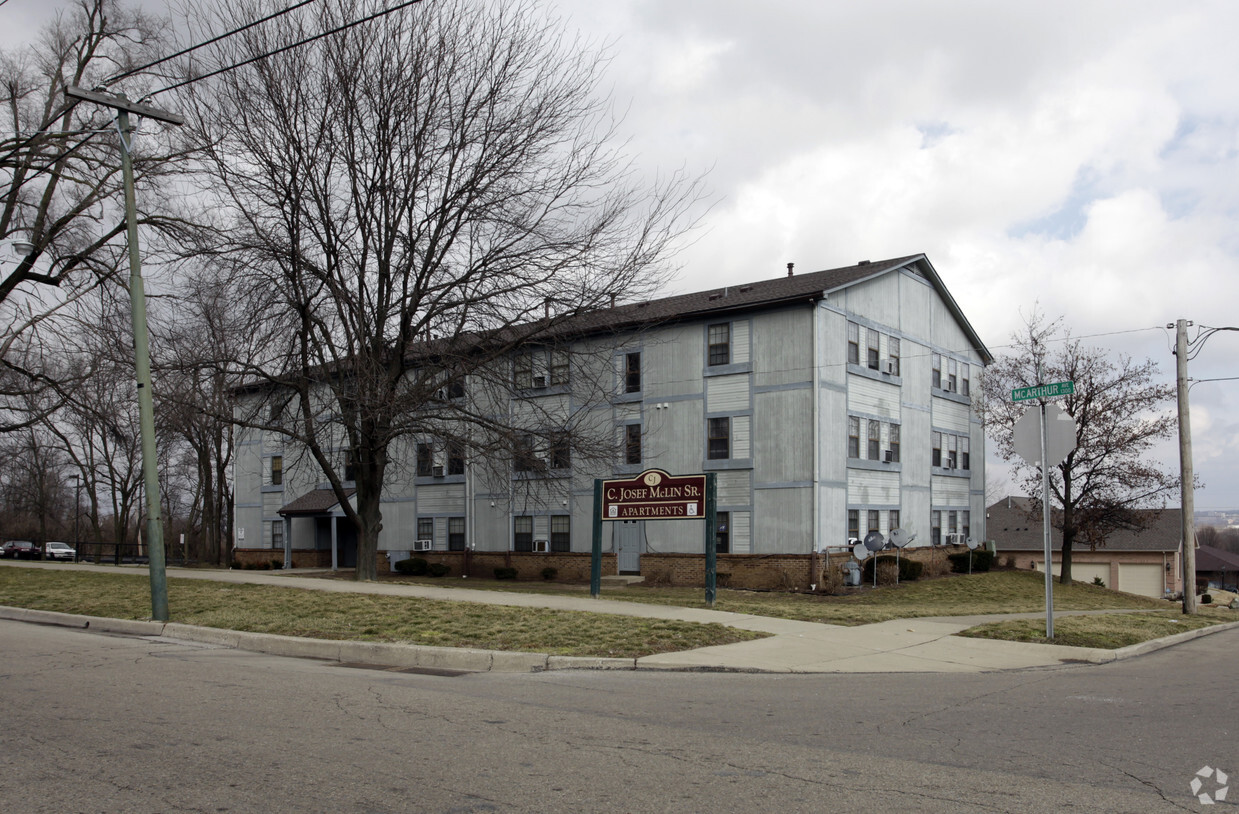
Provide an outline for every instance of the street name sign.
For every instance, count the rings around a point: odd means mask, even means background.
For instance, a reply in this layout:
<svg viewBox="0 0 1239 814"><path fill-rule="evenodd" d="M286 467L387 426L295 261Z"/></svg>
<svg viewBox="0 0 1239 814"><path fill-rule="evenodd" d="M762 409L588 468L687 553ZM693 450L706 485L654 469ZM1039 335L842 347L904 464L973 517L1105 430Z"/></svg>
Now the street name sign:
<svg viewBox="0 0 1239 814"><path fill-rule="evenodd" d="M1074 382L1068 381L1014 389L1011 396L1013 401L1021 401L1070 395L1074 395Z"/></svg>
<svg viewBox="0 0 1239 814"><path fill-rule="evenodd" d="M651 469L643 472L630 479L605 480L602 484L601 516L604 521L670 519L705 519L706 475L673 476L663 470Z"/></svg>

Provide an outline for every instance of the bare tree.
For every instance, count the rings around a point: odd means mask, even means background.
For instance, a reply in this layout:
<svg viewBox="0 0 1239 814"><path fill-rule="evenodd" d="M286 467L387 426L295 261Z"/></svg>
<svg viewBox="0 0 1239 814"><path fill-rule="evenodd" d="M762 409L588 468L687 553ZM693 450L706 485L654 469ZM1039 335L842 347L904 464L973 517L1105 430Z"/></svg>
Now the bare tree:
<svg viewBox="0 0 1239 814"><path fill-rule="evenodd" d="M1178 489L1178 479L1146 457L1155 442L1172 437L1178 425L1168 408L1174 401L1174 386L1156 383L1157 365L1149 360L1138 363L1123 355L1113 362L1105 351L1084 346L1056 321L1047 323L1042 315L1034 313L1022 331L1012 335L1012 350L986 369L982 382L983 413L988 433L1003 460L1014 464L1016 478L1039 507L1041 497L1041 470L1024 462L1013 449L1013 426L1029 406L1010 399L1011 390L1050 381L1073 381L1075 393L1058 402L1077 422L1076 449L1049 472L1051 491L1062 511L1051 510L1052 521L1062 534L1060 582L1071 583L1071 553L1074 545L1103 546L1108 535L1117 529L1139 529L1156 515L1134 509L1164 508L1166 497Z"/></svg>
<svg viewBox="0 0 1239 814"><path fill-rule="evenodd" d="M0 98L5 114L0 125L0 181L5 191L0 203L0 240L6 243L0 256L0 395L4 411L0 430L20 428L40 418L20 411L25 391L57 393L62 383L48 373L38 349L49 340L37 332L47 330L48 317L99 284L112 279L124 255L124 222L118 138L111 111L95 105L77 105L63 93L68 85L95 87L157 53L166 38L165 23L113 0L79 0L65 12L57 15L37 40L17 52L0 52ZM171 208L160 187L176 151L166 140L139 138L134 160L141 224L168 232L180 232L183 221L168 214ZM124 84L131 95L139 96L149 88L150 77L130 76ZM14 259L10 251L19 242L31 246ZM54 410L57 399L38 398L36 402Z"/></svg>
<svg viewBox="0 0 1239 814"><path fill-rule="evenodd" d="M193 86L185 105L207 162L210 185L228 219L212 252L250 314L245 329L262 340L263 355L234 366L248 381L251 410L237 414L241 423L294 438L321 470L359 534L357 579L374 579L382 492L397 440L426 432L444 433L470 446L471 454L524 444L529 436L492 395L513 391L512 354L521 349L553 352L557 325L622 298L641 297L659 276L673 240L682 233L698 188L677 175L652 189L638 183L615 140L606 102L597 95L605 59L571 41L561 24L531 2L496 4L444 0L412 6ZM236 64L384 10L378 0L327 0L306 17L286 16L227 41L218 63ZM207 29L234 28L261 15L267 4L250 2L223 6ZM578 445L583 441L562 415L560 428Z"/></svg>

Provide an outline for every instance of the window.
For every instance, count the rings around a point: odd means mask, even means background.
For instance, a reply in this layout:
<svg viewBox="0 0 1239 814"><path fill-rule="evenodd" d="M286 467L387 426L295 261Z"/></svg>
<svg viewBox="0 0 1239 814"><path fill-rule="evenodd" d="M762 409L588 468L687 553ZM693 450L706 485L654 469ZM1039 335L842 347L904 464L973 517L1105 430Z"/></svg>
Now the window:
<svg viewBox="0 0 1239 814"><path fill-rule="evenodd" d="M730 363L730 323L722 323L708 326L708 366L726 365Z"/></svg>
<svg viewBox="0 0 1239 814"><path fill-rule="evenodd" d="M890 461L896 463L900 461L900 425L892 424L889 428L889 443Z"/></svg>
<svg viewBox="0 0 1239 814"><path fill-rule="evenodd" d="M730 458L730 418L724 417L708 419L708 447L707 458L713 460Z"/></svg>
<svg viewBox="0 0 1239 814"><path fill-rule="evenodd" d="M459 441L449 441L446 448L447 470L447 475L464 475L465 463L464 445Z"/></svg>
<svg viewBox="0 0 1239 814"><path fill-rule="evenodd" d="M550 538L550 547L552 552L569 552L571 548L571 519L569 515L552 515L550 526L551 531Z"/></svg>
<svg viewBox="0 0 1239 814"><path fill-rule="evenodd" d="M948 535L952 535L957 533L957 511L947 511L947 528L946 530Z"/></svg>
<svg viewBox="0 0 1239 814"><path fill-rule="evenodd" d="M625 426L625 441L624 460L626 464L635 465L642 463L642 440L641 425L632 424Z"/></svg>
<svg viewBox="0 0 1239 814"><path fill-rule="evenodd" d="M513 454L514 470L518 472L528 472L537 469L538 463L535 453L535 449L533 437L529 435L522 435L515 439Z"/></svg>
<svg viewBox="0 0 1239 814"><path fill-rule="evenodd" d="M970 395L970 383L969 378L970 374L969 365L966 363L960 363L960 394L965 396Z"/></svg>
<svg viewBox="0 0 1239 814"><path fill-rule="evenodd" d="M729 512L716 512L716 553L730 553L730 541Z"/></svg>
<svg viewBox="0 0 1239 814"><path fill-rule="evenodd" d="M344 451L344 477L345 481L355 481L358 462L356 452L350 448Z"/></svg>
<svg viewBox="0 0 1239 814"><path fill-rule="evenodd" d="M450 517L448 520L448 549L451 551L462 551L466 550L465 517Z"/></svg>
<svg viewBox="0 0 1239 814"><path fill-rule="evenodd" d="M641 352L633 352L625 355L624 393L639 393L642 389L641 362Z"/></svg>
<svg viewBox="0 0 1239 814"><path fill-rule="evenodd" d="M271 522L271 529L272 549L284 549L284 520L277 520Z"/></svg>
<svg viewBox="0 0 1239 814"><path fill-rule="evenodd" d="M848 539L860 539L859 522L859 510L848 510Z"/></svg>
<svg viewBox="0 0 1239 814"><path fill-rule="evenodd" d="M848 364L859 365L860 361L859 350L859 334L860 328L858 324L849 321L848 326Z"/></svg>
<svg viewBox="0 0 1239 814"><path fill-rule="evenodd" d="M900 339L893 337L888 337L888 355L892 376L900 376Z"/></svg>
<svg viewBox="0 0 1239 814"><path fill-rule="evenodd" d="M571 443L570 436L565 433L559 433L552 437L549 449L549 464L552 469L568 469L571 465Z"/></svg>
<svg viewBox="0 0 1239 814"><path fill-rule="evenodd" d="M946 468L954 470L958 468L958 457L957 446L958 440L956 436L952 435L946 436L947 448L947 459Z"/></svg>
<svg viewBox="0 0 1239 814"><path fill-rule="evenodd" d="M868 432L867 457L871 460L881 460L880 447L881 422L870 419L868 422Z"/></svg>
<svg viewBox="0 0 1239 814"><path fill-rule="evenodd" d="M419 477L431 477L433 473L433 446L429 443L418 443L416 446L416 475Z"/></svg>
<svg viewBox="0 0 1239 814"><path fill-rule="evenodd" d="M960 530L965 539L971 536L970 525L970 511L960 511L960 523L961 525Z"/></svg>
<svg viewBox="0 0 1239 814"><path fill-rule="evenodd" d="M867 529L869 532L880 531L880 511L876 510L870 510L867 512L868 516L868 524Z"/></svg>
<svg viewBox="0 0 1239 814"><path fill-rule="evenodd" d="M957 361L954 359L947 359L948 367L947 392L957 392Z"/></svg>
<svg viewBox="0 0 1239 814"><path fill-rule="evenodd" d="M463 375L457 373L453 378L448 381L446 385L446 395L449 400L463 399L465 394L465 387Z"/></svg>
<svg viewBox="0 0 1239 814"><path fill-rule="evenodd" d="M434 522L433 518L417 518L417 530L416 539L433 541L434 535Z"/></svg>
<svg viewBox="0 0 1239 814"><path fill-rule="evenodd" d="M849 416L848 421L848 457L854 459L860 456L859 438L860 432L860 418L853 416Z"/></svg>
<svg viewBox="0 0 1239 814"><path fill-rule="evenodd" d="M283 473L282 456L272 456L270 464L270 476L272 485L281 485L283 480Z"/></svg>
<svg viewBox="0 0 1239 814"><path fill-rule="evenodd" d="M551 385L566 385L569 383L570 371L570 366L569 357L567 351L551 351L550 358L550 366L549 368Z"/></svg>
<svg viewBox="0 0 1239 814"><path fill-rule="evenodd" d="M931 544L935 545L940 544L942 540L941 515L941 511L931 511Z"/></svg>
<svg viewBox="0 0 1239 814"><path fill-rule="evenodd" d="M966 436L960 436L959 440L960 460L961 469L965 471L970 471L970 439Z"/></svg>
<svg viewBox="0 0 1239 814"><path fill-rule="evenodd" d="M941 356L937 353L931 354L932 374L932 379L931 383L933 388L941 390L942 384Z"/></svg>
<svg viewBox="0 0 1239 814"><path fill-rule="evenodd" d="M530 516L517 516L513 518L514 542L514 551L521 552L532 552L533 548L533 518Z"/></svg>
<svg viewBox="0 0 1239 814"><path fill-rule="evenodd" d="M522 389L527 389L533 387L533 358L530 352L526 351L517 353L514 364L514 378L513 383L515 388Z"/></svg>
<svg viewBox="0 0 1239 814"><path fill-rule="evenodd" d="M893 530L900 527L900 510L890 510L889 515L889 528Z"/></svg>
<svg viewBox="0 0 1239 814"><path fill-rule="evenodd" d="M931 433L932 453L932 467L942 467L942 433L935 431Z"/></svg>
<svg viewBox="0 0 1239 814"><path fill-rule="evenodd" d="M880 366L879 362L880 358L880 336L879 332L873 329L867 329L867 365L870 370L879 370Z"/></svg>

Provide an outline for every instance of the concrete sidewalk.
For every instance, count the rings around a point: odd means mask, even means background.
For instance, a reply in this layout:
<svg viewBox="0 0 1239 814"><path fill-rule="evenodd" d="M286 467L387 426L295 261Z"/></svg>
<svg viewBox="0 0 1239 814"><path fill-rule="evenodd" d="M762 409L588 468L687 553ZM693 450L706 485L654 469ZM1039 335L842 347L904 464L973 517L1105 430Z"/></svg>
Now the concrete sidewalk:
<svg viewBox="0 0 1239 814"><path fill-rule="evenodd" d="M433 667L445 669L513 671L592 668L782 672L787 673L888 672L976 672L1057 666L1067 663L1101 663L1130 657L1237 626L1239 622L1196 630L1116 650L1107 650L965 638L952 635L980 623L1010 618L1040 618L1043 613L974 617L927 617L848 627L716 611L591 598L387 583L366 583L314 577L319 571L234 571L168 568L168 577L303 588L313 590L415 597L720 624L772 634L764 639L633 659L580 658L449 648L301 639L152 622L126 622L8 608L0 610L0 618L77 626L103 631L161 636L278 654L405 667ZM22 563L27 567L45 567L117 573L116 566Z"/></svg>

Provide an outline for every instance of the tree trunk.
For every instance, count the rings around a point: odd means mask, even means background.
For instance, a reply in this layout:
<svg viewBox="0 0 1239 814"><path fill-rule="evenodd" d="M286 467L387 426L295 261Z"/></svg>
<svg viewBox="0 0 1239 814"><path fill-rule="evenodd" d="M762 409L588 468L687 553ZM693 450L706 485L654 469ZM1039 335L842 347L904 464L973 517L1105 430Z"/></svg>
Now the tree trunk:
<svg viewBox="0 0 1239 814"><path fill-rule="evenodd" d="M1072 549L1074 534L1065 528L1063 534L1063 540L1061 548L1061 568L1059 581L1061 585L1072 585L1071 569L1072 557Z"/></svg>

